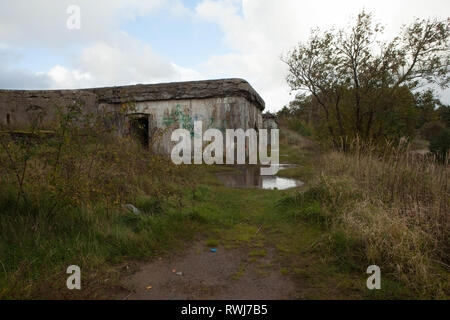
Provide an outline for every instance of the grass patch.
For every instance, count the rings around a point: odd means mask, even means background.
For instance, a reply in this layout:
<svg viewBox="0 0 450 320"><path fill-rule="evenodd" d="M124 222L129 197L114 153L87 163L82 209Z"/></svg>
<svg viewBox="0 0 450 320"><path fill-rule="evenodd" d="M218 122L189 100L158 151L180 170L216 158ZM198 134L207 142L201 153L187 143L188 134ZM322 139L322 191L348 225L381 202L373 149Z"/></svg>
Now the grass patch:
<svg viewBox="0 0 450 320"><path fill-rule="evenodd" d="M110 288L121 273L120 265L135 260L147 259L185 247L195 236L204 235L208 247L222 246L246 249L253 260L267 256L268 249L275 249L274 259L282 274L292 275L304 292L300 298L362 298L445 297L448 274L442 266L448 263L448 226L443 213L448 212L448 170L407 159L400 153L396 153L397 158L380 159L367 152L348 153L324 152L308 140L291 132L281 138L281 162L300 166L281 171L280 176L299 179L308 183L308 189L284 190L231 189L223 186L214 175L219 172L237 170L228 166L176 166L129 141L101 134L89 125L83 132L78 126L65 121L52 137L29 143L1 135L0 163L4 169L0 174L0 299L29 298L83 298L101 297L102 290ZM65 288L66 268L73 264L80 265L86 290L78 296ZM383 291L370 293L365 287L366 269L371 263L382 266ZM123 209L122 204L134 204L142 213L137 215ZM246 271L242 263L232 278L239 279ZM442 263L437 269L435 260Z"/></svg>
<svg viewBox="0 0 450 320"><path fill-rule="evenodd" d="M317 165L318 176L306 191L285 197L278 201L277 205L284 210L286 216L317 226L329 234L325 241L321 241L320 246L328 252L328 256L337 272L351 274L373 264L380 266L387 278L387 285L384 293L371 294L375 297L409 297L440 298L448 296L449 288L448 284L449 272L437 265L448 263L448 236L448 219L444 218L449 207L450 196L448 167L437 164L431 159L414 157L407 149L386 147L381 156L374 150L357 144L355 150L348 153L333 152L323 153Z"/></svg>
<svg viewBox="0 0 450 320"><path fill-rule="evenodd" d="M267 251L264 249L258 249L250 251L249 255L251 256L249 257L258 257L256 258L265 257L267 255Z"/></svg>
<svg viewBox="0 0 450 320"><path fill-rule="evenodd" d="M245 264L242 261L241 263L238 270L232 275L232 280L238 280L245 274L246 270Z"/></svg>
<svg viewBox="0 0 450 320"><path fill-rule="evenodd" d="M208 239L206 242L206 246L209 247L217 247L219 245L219 241L215 239Z"/></svg>

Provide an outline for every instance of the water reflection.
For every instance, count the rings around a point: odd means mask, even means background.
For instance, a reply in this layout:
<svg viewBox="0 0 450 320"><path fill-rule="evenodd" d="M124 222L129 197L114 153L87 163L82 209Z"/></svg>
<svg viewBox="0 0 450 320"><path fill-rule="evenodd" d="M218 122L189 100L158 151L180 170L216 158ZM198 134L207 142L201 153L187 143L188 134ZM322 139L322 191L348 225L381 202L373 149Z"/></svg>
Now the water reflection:
<svg viewBox="0 0 450 320"><path fill-rule="evenodd" d="M304 185L303 181L287 178L283 178L276 176L260 176L260 167L256 166L236 166L236 171L231 172L219 173L217 175L218 177L226 186L234 188L256 188L274 190L274 189L283 190L298 187ZM292 167L296 165L278 165L277 173L281 170Z"/></svg>

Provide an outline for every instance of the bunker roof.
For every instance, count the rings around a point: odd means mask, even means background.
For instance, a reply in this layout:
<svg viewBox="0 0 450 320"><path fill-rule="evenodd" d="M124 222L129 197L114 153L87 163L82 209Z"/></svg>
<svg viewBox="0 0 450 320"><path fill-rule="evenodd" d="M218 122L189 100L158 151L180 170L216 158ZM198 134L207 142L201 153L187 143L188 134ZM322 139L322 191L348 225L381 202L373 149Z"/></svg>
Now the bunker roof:
<svg viewBox="0 0 450 320"><path fill-rule="evenodd" d="M98 103L109 103L114 104L130 102L156 101L167 100L195 99L210 98L221 98L231 96L236 96L243 97L250 102L255 104L260 110L264 110L265 106L265 102L246 80L235 78L230 79L222 79L197 81L164 83L154 84L142 84L123 86L70 90L0 90L0 95L5 94L13 94L14 96L31 97L46 96L51 97L56 95L63 96L78 93L82 95L89 95L93 94L96 96Z"/></svg>

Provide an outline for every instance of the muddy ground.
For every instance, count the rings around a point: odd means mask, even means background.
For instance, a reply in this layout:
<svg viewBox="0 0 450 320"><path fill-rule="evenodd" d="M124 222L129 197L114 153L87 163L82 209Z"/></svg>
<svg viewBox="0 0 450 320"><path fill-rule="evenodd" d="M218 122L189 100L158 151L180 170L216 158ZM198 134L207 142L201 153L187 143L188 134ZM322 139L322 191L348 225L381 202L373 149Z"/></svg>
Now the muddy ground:
<svg viewBox="0 0 450 320"><path fill-rule="evenodd" d="M164 300L179 299L197 300L218 299L218 300L243 299L269 300L274 299L297 299L294 282L287 276L282 274L274 259L274 253L269 250L263 257L250 256L246 249L240 248L231 248L219 247L215 253L211 252L210 248L206 246L204 241L197 241L191 248L184 252L158 258L154 261L140 264L137 272L122 279L122 291L114 298L135 300L148 299Z"/></svg>

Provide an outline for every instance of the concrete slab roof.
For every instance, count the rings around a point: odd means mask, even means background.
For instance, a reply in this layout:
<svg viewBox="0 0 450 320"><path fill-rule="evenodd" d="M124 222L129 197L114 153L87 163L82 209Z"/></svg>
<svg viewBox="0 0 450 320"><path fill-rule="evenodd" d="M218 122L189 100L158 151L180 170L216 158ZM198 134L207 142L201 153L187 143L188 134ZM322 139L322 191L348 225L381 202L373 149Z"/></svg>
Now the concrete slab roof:
<svg viewBox="0 0 450 320"><path fill-rule="evenodd" d="M61 95L61 96L77 93L90 95L94 93L99 103L110 103L114 104L131 102L155 101L168 100L197 99L233 96L238 96L243 97L257 106L261 110L265 110L265 102L246 80L235 78L230 79L224 79L197 81L148 84L141 84L125 86L108 87L84 89L72 90L0 90L0 95L6 94L25 97L48 96Z"/></svg>

